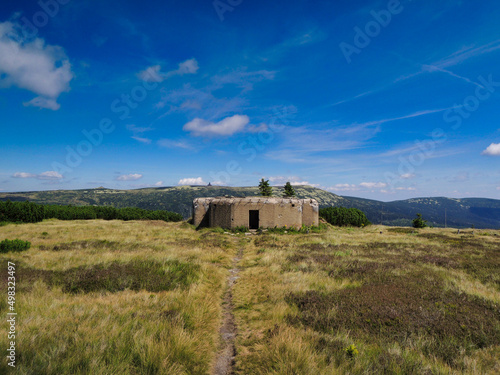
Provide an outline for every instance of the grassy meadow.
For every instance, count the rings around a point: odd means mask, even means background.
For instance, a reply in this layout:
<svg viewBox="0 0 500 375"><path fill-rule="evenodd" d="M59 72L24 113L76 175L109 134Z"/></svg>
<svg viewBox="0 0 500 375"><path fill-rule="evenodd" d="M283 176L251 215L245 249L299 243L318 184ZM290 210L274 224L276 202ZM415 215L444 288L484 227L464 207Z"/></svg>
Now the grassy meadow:
<svg viewBox="0 0 500 375"><path fill-rule="evenodd" d="M223 301L234 258L241 253L238 278L232 289L232 306L237 329L234 374L500 374L500 231L470 230L458 234L452 229L413 229L370 226L363 229L330 227L320 233L294 234L231 235L215 229L194 230L189 224L154 221L69 221L48 220L35 224L11 224L0 227L0 240L17 238L33 243L26 252L0 254L0 272L6 281L8 260L16 264L16 308L18 313L15 374L211 374L221 345L219 330L223 316ZM1 283L0 315L7 316L6 283ZM7 335L0 335L0 348L8 348ZM0 373L10 373L4 358L0 364ZM7 332L8 324L3 317L0 322L1 332Z"/></svg>

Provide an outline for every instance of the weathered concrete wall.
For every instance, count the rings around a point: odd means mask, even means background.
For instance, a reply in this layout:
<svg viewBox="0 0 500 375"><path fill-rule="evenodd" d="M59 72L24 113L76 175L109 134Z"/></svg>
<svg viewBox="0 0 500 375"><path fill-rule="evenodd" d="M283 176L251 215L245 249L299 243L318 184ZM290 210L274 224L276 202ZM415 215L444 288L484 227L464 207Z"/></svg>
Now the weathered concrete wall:
<svg viewBox="0 0 500 375"><path fill-rule="evenodd" d="M313 199L304 200L302 219L303 225L310 226L318 226L319 224L319 205L317 201Z"/></svg>
<svg viewBox="0 0 500 375"><path fill-rule="evenodd" d="M249 197L245 198L198 198L193 201L193 221L195 226L209 226L214 227L219 226L225 228L234 228L240 226L250 227L249 214L251 210L259 210L259 226L264 228L269 227L282 227L286 226L299 228L303 225L318 225L319 219L319 206L316 200L312 199L279 198L271 197Z"/></svg>
<svg viewBox="0 0 500 375"><path fill-rule="evenodd" d="M219 226L223 228L232 228L232 206L229 202L221 201L214 201L210 203L209 214L209 226ZM216 222L216 225L211 224Z"/></svg>
<svg viewBox="0 0 500 375"><path fill-rule="evenodd" d="M207 215L209 208L210 202L215 198L196 198L193 202L193 223L196 227L200 226L205 227L209 227L209 215Z"/></svg>

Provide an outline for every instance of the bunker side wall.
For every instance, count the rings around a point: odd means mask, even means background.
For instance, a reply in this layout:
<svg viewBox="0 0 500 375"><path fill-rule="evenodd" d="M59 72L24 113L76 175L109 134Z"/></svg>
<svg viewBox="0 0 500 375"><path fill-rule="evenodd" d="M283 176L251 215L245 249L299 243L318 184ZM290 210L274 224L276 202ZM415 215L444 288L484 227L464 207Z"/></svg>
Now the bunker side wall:
<svg viewBox="0 0 500 375"><path fill-rule="evenodd" d="M313 203L309 202L305 202L303 206L303 214L302 221L304 225L309 226L318 226L319 224L319 207L317 203Z"/></svg>
<svg viewBox="0 0 500 375"><path fill-rule="evenodd" d="M193 201L193 223L195 227L202 226L209 226L209 218L207 214L209 210L210 204L210 200L201 199L197 199Z"/></svg>
<svg viewBox="0 0 500 375"><path fill-rule="evenodd" d="M210 218L209 222L211 227L232 228L231 220L231 216L232 204L223 204L217 203L219 204L211 204L210 207L209 214Z"/></svg>

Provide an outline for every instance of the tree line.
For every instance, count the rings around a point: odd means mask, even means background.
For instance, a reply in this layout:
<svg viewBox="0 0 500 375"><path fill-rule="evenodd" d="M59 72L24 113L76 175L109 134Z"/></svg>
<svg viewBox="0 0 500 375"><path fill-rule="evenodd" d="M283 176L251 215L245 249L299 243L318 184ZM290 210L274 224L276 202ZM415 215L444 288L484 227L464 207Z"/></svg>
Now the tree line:
<svg viewBox="0 0 500 375"><path fill-rule="evenodd" d="M133 207L121 208L116 208L108 206L74 206L52 205L44 205L26 201L22 202L0 201L0 222L34 223L53 218L61 220L90 220L94 219L115 220L161 220L169 222L176 222L184 220L181 214L176 213L163 210L147 210Z"/></svg>

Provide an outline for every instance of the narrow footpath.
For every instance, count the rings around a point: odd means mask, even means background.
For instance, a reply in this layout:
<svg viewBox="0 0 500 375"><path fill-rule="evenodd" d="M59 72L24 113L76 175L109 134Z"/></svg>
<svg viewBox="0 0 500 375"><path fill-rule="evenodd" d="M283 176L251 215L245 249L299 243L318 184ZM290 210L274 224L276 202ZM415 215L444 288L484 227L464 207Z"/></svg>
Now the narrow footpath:
<svg viewBox="0 0 500 375"><path fill-rule="evenodd" d="M235 341L237 330L233 312L234 308L233 301L233 287L238 277L240 270L238 266L239 261L242 259L243 249L239 249L238 254L233 259L232 268L228 277L227 282L228 287L223 300L223 314L222 325L219 331L221 339L221 348L218 352L214 369L213 375L229 375L233 374L233 368L236 354Z"/></svg>

